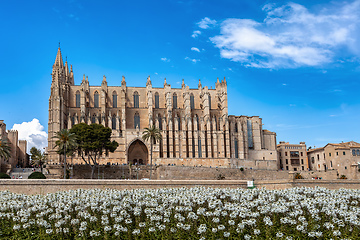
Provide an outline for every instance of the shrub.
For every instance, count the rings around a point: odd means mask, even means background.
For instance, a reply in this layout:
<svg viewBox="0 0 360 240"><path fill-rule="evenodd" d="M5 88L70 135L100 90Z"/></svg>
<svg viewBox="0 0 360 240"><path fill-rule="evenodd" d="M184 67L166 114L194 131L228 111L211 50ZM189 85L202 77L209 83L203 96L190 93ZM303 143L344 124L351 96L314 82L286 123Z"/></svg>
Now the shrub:
<svg viewBox="0 0 360 240"><path fill-rule="evenodd" d="M11 179L11 178L8 174L4 173L0 173L0 179Z"/></svg>
<svg viewBox="0 0 360 240"><path fill-rule="evenodd" d="M28 179L46 179L46 177L43 173L39 172L33 172L33 173L29 175Z"/></svg>
<svg viewBox="0 0 360 240"><path fill-rule="evenodd" d="M304 179L300 173L296 173L294 177L296 179Z"/></svg>
<svg viewBox="0 0 360 240"><path fill-rule="evenodd" d="M240 171L244 171L244 168L242 167L241 166Z"/></svg>
<svg viewBox="0 0 360 240"><path fill-rule="evenodd" d="M344 175L342 175L341 174L340 179L346 179L348 178Z"/></svg>

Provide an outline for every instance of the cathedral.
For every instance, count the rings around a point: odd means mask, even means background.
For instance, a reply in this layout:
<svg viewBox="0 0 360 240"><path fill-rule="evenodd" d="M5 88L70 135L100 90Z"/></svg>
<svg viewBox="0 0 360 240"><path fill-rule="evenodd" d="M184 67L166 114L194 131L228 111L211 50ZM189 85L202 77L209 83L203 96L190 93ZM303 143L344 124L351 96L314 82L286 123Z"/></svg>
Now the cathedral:
<svg viewBox="0 0 360 240"><path fill-rule="evenodd" d="M118 141L119 145L115 152L101 157L100 164L150 164L150 143L142 140L142 135L144 128L154 125L159 129L162 135L162 140L153 145L153 164L160 165L244 168L277 170L276 134L262 128L262 119L257 116L240 116L228 115L227 83L225 78L216 81L215 89L210 89L199 81L198 88L190 88L186 86L183 79L181 88L172 88L165 78L163 86L159 87L153 86L149 76L146 80L146 85L142 87L128 87L124 76L120 86L108 86L105 75L99 85L90 85L88 77L84 75L80 85L75 85L72 66L63 61L59 46L52 72L51 94L49 100L48 147L48 157L51 163L58 163L62 161L55 148L55 133L65 128L69 129L77 123L84 123L89 124L96 123L101 124L112 129L112 140ZM81 165L82 161L75 153L72 161Z"/></svg>

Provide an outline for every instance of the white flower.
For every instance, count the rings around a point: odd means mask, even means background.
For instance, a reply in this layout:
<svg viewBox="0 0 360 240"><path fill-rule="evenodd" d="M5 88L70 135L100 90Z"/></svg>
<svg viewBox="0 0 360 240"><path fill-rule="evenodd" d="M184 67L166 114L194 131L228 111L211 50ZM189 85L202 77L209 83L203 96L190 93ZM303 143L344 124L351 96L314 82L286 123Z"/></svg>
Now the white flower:
<svg viewBox="0 0 360 240"><path fill-rule="evenodd" d="M46 234L52 234L53 233L53 229L46 229Z"/></svg>
<svg viewBox="0 0 360 240"><path fill-rule="evenodd" d="M140 229L134 229L132 233L133 235L137 235L140 234Z"/></svg>

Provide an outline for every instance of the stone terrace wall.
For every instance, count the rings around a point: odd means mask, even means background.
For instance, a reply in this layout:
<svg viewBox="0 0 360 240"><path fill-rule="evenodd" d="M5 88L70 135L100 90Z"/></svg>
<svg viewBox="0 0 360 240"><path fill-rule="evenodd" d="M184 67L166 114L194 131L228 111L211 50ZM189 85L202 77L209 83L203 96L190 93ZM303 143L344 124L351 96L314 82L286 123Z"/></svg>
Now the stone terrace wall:
<svg viewBox="0 0 360 240"><path fill-rule="evenodd" d="M44 180L31 180L19 179L15 180L9 179L0 180L0 191L7 190L14 193L29 194L41 194L54 193L60 191L66 191L78 189L115 189L119 190L144 188L142 189L192 187L200 186L218 188L247 188L247 180L165 180L154 180L150 181L140 180L69 180L52 179ZM254 181L255 187L259 188L264 187L268 189L283 189L293 187L325 187L331 189L347 188L352 189L360 189L360 180L294 180L262 180L260 181Z"/></svg>

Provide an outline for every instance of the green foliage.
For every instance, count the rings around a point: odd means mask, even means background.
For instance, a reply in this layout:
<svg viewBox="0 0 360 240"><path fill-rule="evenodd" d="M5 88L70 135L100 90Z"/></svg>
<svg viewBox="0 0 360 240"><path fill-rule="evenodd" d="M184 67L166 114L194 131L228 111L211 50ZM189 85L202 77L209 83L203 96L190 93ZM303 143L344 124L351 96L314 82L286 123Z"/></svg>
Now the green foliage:
<svg viewBox="0 0 360 240"><path fill-rule="evenodd" d="M344 175L342 175L341 174L340 179L346 179L348 178Z"/></svg>
<svg viewBox="0 0 360 240"><path fill-rule="evenodd" d="M296 173L294 177L296 179L304 179L300 173Z"/></svg>
<svg viewBox="0 0 360 240"><path fill-rule="evenodd" d="M9 159L11 156L10 152L11 150L9 143L7 138L0 138L0 157L3 157L5 159Z"/></svg>
<svg viewBox="0 0 360 240"><path fill-rule="evenodd" d="M57 132L55 136L53 138L57 139L54 146L58 148L58 154L63 155L66 153L66 155L72 155L74 152L76 148L77 144L76 139L76 135L68 130L69 129L62 129L61 131Z"/></svg>
<svg viewBox="0 0 360 240"><path fill-rule="evenodd" d="M119 144L115 141L110 140L112 132L111 129L100 124L94 124L88 125L84 123L80 123L75 125L74 125L70 131L76 138L76 145L75 149L82 158L85 163L92 166L91 179L93 176L95 166L99 165L98 160L103 153L108 154L108 152L114 152Z"/></svg>
<svg viewBox="0 0 360 240"><path fill-rule="evenodd" d="M145 129L143 133L142 138L145 142L146 141L150 140L150 177L151 180L152 172L152 160L153 144L157 143L156 142L161 140L162 138L160 131L161 130L155 127L157 126L153 125L150 127Z"/></svg>
<svg viewBox="0 0 360 240"><path fill-rule="evenodd" d="M8 174L4 173L0 173L0 179L11 179L11 178Z"/></svg>
<svg viewBox="0 0 360 240"><path fill-rule="evenodd" d="M43 165L46 163L47 159L46 155L45 154L40 151L42 150L35 148L37 147L33 147L30 149L31 157L31 165L37 165L41 167L42 170Z"/></svg>
<svg viewBox="0 0 360 240"><path fill-rule="evenodd" d="M244 168L242 167L241 166L240 171L244 171Z"/></svg>
<svg viewBox="0 0 360 240"><path fill-rule="evenodd" d="M46 177L43 173L39 172L33 172L33 173L29 175L28 179L46 179Z"/></svg>

